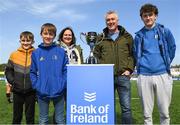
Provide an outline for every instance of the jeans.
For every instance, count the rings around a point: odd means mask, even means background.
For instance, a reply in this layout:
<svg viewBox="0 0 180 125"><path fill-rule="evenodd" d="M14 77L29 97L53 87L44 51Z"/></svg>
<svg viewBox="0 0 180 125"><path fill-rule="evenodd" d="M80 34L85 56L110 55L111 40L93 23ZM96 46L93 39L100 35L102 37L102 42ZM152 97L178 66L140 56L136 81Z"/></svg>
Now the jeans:
<svg viewBox="0 0 180 125"><path fill-rule="evenodd" d="M119 102L121 107L122 117L122 124L132 124L132 120L131 105L131 87L130 78L127 76L118 76L117 78L116 76L115 82L115 86L117 90L119 98Z"/></svg>
<svg viewBox="0 0 180 125"><path fill-rule="evenodd" d="M55 111L55 122L58 124L65 124L64 111L64 96L62 96L55 99L52 99L54 105ZM39 124L48 124L48 120L49 120L48 116L49 112L49 106L50 100L45 100L38 98L39 110Z"/></svg>

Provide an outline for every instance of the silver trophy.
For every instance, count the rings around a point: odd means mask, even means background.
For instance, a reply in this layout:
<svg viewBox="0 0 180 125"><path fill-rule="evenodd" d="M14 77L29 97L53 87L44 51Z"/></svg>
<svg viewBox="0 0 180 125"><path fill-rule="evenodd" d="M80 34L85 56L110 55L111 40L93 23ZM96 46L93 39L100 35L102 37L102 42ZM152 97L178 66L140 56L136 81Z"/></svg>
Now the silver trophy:
<svg viewBox="0 0 180 125"><path fill-rule="evenodd" d="M93 53L95 46L101 42L102 42L102 41L104 38L104 34L103 33L99 34L98 34L95 32L89 32L85 33L81 33L80 35L80 39L85 43L89 45L90 47L90 53L88 58L87 56L86 63L89 64L97 64L97 59L93 54ZM87 42L84 42L84 40L82 38L83 35L84 37L86 41Z"/></svg>

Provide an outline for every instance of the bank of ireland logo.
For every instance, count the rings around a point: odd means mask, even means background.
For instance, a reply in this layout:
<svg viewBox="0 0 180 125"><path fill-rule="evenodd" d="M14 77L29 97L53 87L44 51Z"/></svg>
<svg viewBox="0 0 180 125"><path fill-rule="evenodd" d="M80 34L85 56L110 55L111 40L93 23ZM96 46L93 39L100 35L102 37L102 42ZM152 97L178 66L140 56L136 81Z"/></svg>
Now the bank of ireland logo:
<svg viewBox="0 0 180 125"><path fill-rule="evenodd" d="M84 92L84 100L90 102L92 102L96 100L96 92L90 93Z"/></svg>
<svg viewBox="0 0 180 125"><path fill-rule="evenodd" d="M84 96L84 101L90 102L91 103L83 103L86 105L80 104L71 104L70 107L70 123L74 123L89 124L91 123L95 125L96 124L107 124L109 121L109 114L110 104L103 104L99 105L93 104L91 102L96 101L96 92L83 92Z"/></svg>

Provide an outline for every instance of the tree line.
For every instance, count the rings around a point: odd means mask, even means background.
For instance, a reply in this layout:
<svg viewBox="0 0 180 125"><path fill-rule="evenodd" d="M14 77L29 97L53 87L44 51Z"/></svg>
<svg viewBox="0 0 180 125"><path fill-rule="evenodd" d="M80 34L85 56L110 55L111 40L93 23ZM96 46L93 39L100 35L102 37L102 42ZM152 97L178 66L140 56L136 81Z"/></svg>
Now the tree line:
<svg viewBox="0 0 180 125"><path fill-rule="evenodd" d="M0 64L0 71L4 71L6 66L6 64Z"/></svg>

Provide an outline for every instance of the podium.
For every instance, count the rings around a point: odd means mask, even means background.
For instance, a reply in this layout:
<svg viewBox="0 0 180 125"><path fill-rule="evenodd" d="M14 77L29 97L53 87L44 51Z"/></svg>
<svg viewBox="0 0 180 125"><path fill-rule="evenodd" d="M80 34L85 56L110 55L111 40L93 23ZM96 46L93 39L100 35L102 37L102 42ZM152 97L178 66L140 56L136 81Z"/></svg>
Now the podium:
<svg viewBox="0 0 180 125"><path fill-rule="evenodd" d="M113 64L88 64L76 65L71 64L67 65L67 100L66 123L75 125L76 124L94 124L92 125L99 124L114 124L114 114L115 116L114 107L114 81L113 68Z"/></svg>

